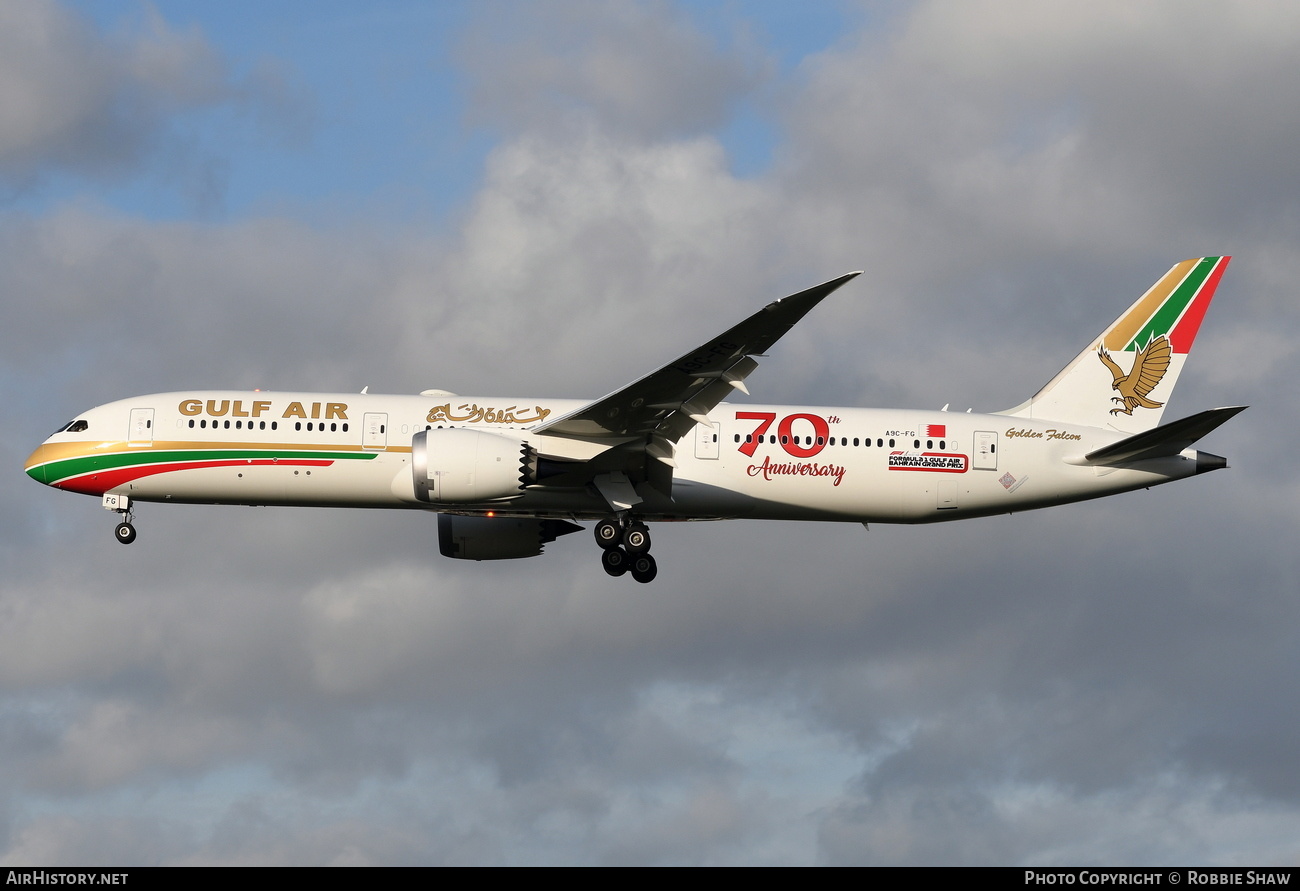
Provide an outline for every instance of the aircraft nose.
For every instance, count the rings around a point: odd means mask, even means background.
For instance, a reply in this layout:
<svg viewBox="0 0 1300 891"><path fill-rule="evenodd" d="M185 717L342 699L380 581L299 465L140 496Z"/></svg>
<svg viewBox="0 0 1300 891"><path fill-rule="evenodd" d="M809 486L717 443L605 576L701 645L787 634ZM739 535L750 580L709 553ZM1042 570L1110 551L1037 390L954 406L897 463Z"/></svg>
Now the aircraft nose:
<svg viewBox="0 0 1300 891"><path fill-rule="evenodd" d="M46 472L46 467L49 457L49 443L43 443L28 457L25 463L25 472L32 478L38 482L48 485L48 480Z"/></svg>

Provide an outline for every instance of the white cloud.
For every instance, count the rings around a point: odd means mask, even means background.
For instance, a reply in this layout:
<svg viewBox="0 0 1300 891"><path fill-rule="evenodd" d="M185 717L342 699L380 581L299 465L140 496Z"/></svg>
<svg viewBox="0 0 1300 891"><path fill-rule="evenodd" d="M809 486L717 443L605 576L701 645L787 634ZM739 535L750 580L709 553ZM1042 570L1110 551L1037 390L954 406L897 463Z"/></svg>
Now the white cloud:
<svg viewBox="0 0 1300 891"><path fill-rule="evenodd" d="M608 131L645 139L688 135L726 123L732 102L754 88L764 75L765 61L753 46L743 45L729 53L720 51L675 5L659 2L627 4L582 0L518 5L506 3L482 6L460 49L460 62L472 77L470 118L504 123L509 130L551 134L594 119Z"/></svg>
<svg viewBox="0 0 1300 891"><path fill-rule="evenodd" d="M69 169L92 174L114 173L140 162L170 115L228 99L227 73L217 54L198 33L175 34L156 16L151 19L152 32L135 40L113 40L96 33L86 22L51 0L26 0L5 4L0 14L0 167L0 176L19 182L50 170Z"/></svg>

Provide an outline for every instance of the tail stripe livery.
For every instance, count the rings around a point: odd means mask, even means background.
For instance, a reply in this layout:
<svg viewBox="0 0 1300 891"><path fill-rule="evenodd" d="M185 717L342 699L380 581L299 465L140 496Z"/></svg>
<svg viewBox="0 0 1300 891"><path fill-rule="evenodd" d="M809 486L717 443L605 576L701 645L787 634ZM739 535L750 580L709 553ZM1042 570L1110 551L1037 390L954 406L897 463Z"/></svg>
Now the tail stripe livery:
<svg viewBox="0 0 1300 891"><path fill-rule="evenodd" d="M1103 338L1103 346L1110 351L1133 352L1144 348L1156 337L1168 335L1173 352L1184 354L1189 352L1207 308L1230 257L1208 257L1197 260L1186 260L1176 265L1135 304L1126 315L1117 320Z"/></svg>

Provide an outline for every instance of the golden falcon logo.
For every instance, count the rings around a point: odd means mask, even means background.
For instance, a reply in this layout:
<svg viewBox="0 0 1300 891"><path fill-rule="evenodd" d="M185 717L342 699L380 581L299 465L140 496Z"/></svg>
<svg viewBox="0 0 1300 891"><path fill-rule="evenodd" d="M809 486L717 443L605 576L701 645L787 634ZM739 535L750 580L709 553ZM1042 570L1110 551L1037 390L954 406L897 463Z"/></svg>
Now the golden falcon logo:
<svg viewBox="0 0 1300 891"><path fill-rule="evenodd" d="M1134 408L1159 408L1165 404L1147 398L1149 393L1160 383L1170 364L1172 352L1168 339L1162 335L1149 342L1146 347L1136 353L1131 370L1126 374L1101 346L1098 347L1098 355L1101 362L1109 369L1113 376L1112 388L1121 395L1110 399L1114 402L1120 403L1120 407L1109 410L1112 415L1123 413L1131 416Z"/></svg>

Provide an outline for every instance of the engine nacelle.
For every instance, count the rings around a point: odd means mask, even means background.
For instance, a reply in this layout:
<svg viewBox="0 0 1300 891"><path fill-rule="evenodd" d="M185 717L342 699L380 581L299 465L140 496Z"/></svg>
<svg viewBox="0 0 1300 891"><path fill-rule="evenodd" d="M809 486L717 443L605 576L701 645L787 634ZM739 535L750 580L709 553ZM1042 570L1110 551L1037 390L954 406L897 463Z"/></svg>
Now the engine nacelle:
<svg viewBox="0 0 1300 891"><path fill-rule="evenodd" d="M558 536L581 530L580 526L561 520L503 517L481 517L440 514L438 518L439 534L439 548L442 555L458 559L485 560L518 558L535 556L541 553L545 544L554 541Z"/></svg>
<svg viewBox="0 0 1300 891"><path fill-rule="evenodd" d="M535 481L536 452L524 442L492 432L457 428L442 428L417 432L412 441L412 469L415 497L423 502L439 504L472 504L520 496L527 485Z"/></svg>

